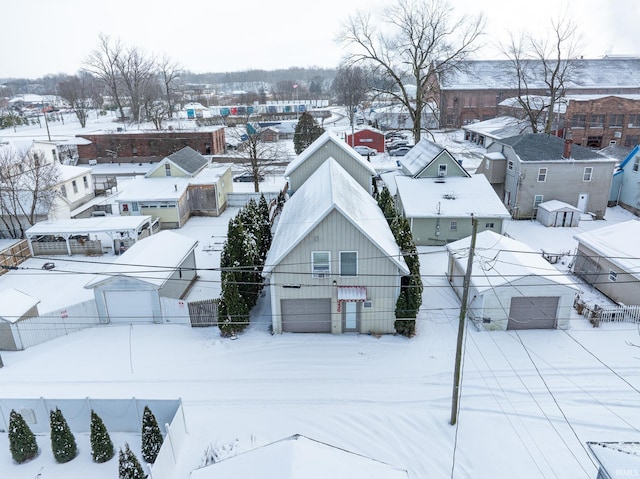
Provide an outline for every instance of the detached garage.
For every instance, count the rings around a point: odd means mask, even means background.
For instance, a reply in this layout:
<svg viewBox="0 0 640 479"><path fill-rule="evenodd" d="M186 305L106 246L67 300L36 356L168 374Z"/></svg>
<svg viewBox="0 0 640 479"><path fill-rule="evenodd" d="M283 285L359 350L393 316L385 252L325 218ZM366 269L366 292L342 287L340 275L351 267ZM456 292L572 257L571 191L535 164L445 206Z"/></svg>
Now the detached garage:
<svg viewBox="0 0 640 479"><path fill-rule="evenodd" d="M38 312L37 305L40 301L14 288L10 288L0 292L0 350L5 351L10 351L23 350L24 346L21 339L20 328L21 321L38 316Z"/></svg>
<svg viewBox="0 0 640 479"><path fill-rule="evenodd" d="M489 231L485 231L477 235L469 292L468 317L482 330L566 329L569 325L569 319L572 312L574 299L579 289L571 283L571 280L542 258L541 254L523 243ZM448 278L458 297L462 298L463 288L463 280L466 273L471 237L447 244L449 255Z"/></svg>
<svg viewBox="0 0 640 479"><path fill-rule="evenodd" d="M194 251L198 243L197 240L166 230L137 242L100 274L87 284L84 288L93 289L101 323L121 323L125 324L163 322L160 297L181 299L197 276Z"/></svg>

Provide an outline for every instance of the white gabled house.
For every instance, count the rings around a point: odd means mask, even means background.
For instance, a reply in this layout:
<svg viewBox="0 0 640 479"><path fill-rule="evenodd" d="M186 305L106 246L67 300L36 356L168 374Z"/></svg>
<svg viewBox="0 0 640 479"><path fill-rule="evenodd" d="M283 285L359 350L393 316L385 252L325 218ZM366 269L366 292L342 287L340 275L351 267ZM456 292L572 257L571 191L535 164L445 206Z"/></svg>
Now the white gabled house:
<svg viewBox="0 0 640 479"><path fill-rule="evenodd" d="M575 296L580 290L564 275L543 258L541 254L525 244L490 231L485 231L476 235L476 245L469 288L467 316L482 330L563 329L567 330ZM458 297L462 299L464 276L466 275L471 236L446 245L449 255L448 278Z"/></svg>
<svg viewBox="0 0 640 479"><path fill-rule="evenodd" d="M320 166L285 204L276 229L263 273L268 278L270 290L273 328L274 333L291 332L321 332L338 334L345 332L376 333L394 333L396 301L400 292L401 277L408 275L409 271L387 222L373 197L335 160L330 157Z"/></svg>
<svg viewBox="0 0 640 479"><path fill-rule="evenodd" d="M332 158L345 170L351 175L356 182L370 194L373 190L373 178L377 173L371 165L349 145L334 133L325 132L294 159L286 168L284 175L288 180L290 193L295 193L302 185L328 158Z"/></svg>

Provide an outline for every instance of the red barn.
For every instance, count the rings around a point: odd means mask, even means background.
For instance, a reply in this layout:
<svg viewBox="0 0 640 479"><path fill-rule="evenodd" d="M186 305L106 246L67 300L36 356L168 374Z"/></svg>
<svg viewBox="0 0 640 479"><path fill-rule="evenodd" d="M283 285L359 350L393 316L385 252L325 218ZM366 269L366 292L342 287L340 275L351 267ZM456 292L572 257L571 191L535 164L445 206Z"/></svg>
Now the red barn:
<svg viewBox="0 0 640 479"><path fill-rule="evenodd" d="M385 149L385 136L381 131L376 129L367 127L365 128L356 129L353 134L349 133L346 134L346 142L351 146L355 146L364 145L375 149L379 153L384 153Z"/></svg>

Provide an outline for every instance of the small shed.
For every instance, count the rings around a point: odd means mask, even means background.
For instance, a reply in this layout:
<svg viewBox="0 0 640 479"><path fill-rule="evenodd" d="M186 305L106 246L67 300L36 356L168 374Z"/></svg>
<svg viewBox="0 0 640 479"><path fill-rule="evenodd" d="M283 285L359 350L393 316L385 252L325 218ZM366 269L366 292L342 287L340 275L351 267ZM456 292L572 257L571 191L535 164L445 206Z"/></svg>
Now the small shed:
<svg viewBox="0 0 640 479"><path fill-rule="evenodd" d="M551 200L539 204L536 219L545 226L556 227L577 227L579 223L581 212L578 208L564 202L557 200Z"/></svg>
<svg viewBox="0 0 640 479"><path fill-rule="evenodd" d="M0 292L0 350L5 351L15 351L24 349L20 336L19 328L20 322L26 319L39 316L37 305L40 301L25 293L13 288L9 288Z"/></svg>
<svg viewBox="0 0 640 479"><path fill-rule="evenodd" d="M363 128L359 129L355 129L352 133L346 133L346 140L347 144L353 147L356 146L367 146L374 149L379 153L384 153L385 149L385 136L381 131L373 128Z"/></svg>
<svg viewBox="0 0 640 479"><path fill-rule="evenodd" d="M158 323L163 321L161 306L161 297L181 299L196 278L197 274L194 251L199 241L169 230L164 230L136 243L101 273L84 286L88 289L93 289L99 318L102 323Z"/></svg>

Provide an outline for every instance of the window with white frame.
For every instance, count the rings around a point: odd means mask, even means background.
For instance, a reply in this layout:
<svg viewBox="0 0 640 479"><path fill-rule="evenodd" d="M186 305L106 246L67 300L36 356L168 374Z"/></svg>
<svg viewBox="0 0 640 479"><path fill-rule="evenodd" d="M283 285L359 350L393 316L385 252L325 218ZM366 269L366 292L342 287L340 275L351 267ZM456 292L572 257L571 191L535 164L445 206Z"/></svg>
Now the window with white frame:
<svg viewBox="0 0 640 479"><path fill-rule="evenodd" d="M546 181L547 173L547 168L539 168L537 180L539 182L544 182Z"/></svg>
<svg viewBox="0 0 640 479"><path fill-rule="evenodd" d="M62 196L66 198L67 196L67 192L65 184L61 185L60 192Z"/></svg>
<svg viewBox="0 0 640 479"><path fill-rule="evenodd" d="M492 222L485 224L485 228L489 229L493 229L494 227L494 223Z"/></svg>
<svg viewBox="0 0 640 479"><path fill-rule="evenodd" d="M634 160L633 166L632 168L633 172L638 172L640 169L640 156L636 156L636 157Z"/></svg>
<svg viewBox="0 0 640 479"><path fill-rule="evenodd" d="M76 194L78 193L78 189L77 182L76 180L72 180L72 188L74 193Z"/></svg>
<svg viewBox="0 0 640 479"><path fill-rule="evenodd" d="M172 176L171 167L172 166L168 163L165 163L165 176L169 177Z"/></svg>
<svg viewBox="0 0 640 479"><path fill-rule="evenodd" d="M610 282L617 282L617 272L610 270L609 273L608 278Z"/></svg>
<svg viewBox="0 0 640 479"><path fill-rule="evenodd" d="M594 167L586 167L584 168L583 177L583 181L586 182L590 182L592 178L593 168Z"/></svg>
<svg viewBox="0 0 640 479"><path fill-rule="evenodd" d="M442 177L447 175L447 164L439 164L438 167L438 176Z"/></svg>
<svg viewBox="0 0 640 479"><path fill-rule="evenodd" d="M511 171L514 169L514 162L512 160L508 160L507 165L507 169Z"/></svg>
<svg viewBox="0 0 640 479"><path fill-rule="evenodd" d="M533 204L534 209L538 208L538 207L543 201L543 195L535 195L534 198L534 206Z"/></svg>
<svg viewBox="0 0 640 479"><path fill-rule="evenodd" d="M358 272L357 256L357 252L353 251L341 251L340 254L340 276L357 276Z"/></svg>
<svg viewBox="0 0 640 479"><path fill-rule="evenodd" d="M451 221L450 224L450 231L457 231L457 221Z"/></svg>
<svg viewBox="0 0 640 479"><path fill-rule="evenodd" d="M83 176L83 180L84 188L86 189L90 188L89 187L87 176Z"/></svg>
<svg viewBox="0 0 640 479"><path fill-rule="evenodd" d="M312 275L316 278L320 278L329 277L331 273L330 262L330 251L313 251L312 254Z"/></svg>

